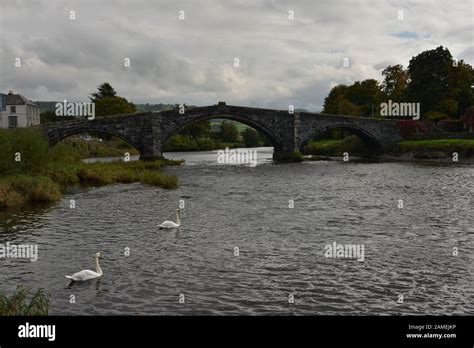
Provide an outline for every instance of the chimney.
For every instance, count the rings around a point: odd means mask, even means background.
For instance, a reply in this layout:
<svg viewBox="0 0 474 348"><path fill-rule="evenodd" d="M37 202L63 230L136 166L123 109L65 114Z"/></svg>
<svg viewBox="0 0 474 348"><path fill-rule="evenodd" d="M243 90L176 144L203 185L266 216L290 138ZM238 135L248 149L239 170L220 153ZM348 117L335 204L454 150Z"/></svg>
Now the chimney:
<svg viewBox="0 0 474 348"><path fill-rule="evenodd" d="M9 90L8 94L11 95L13 95L14 94L12 90Z"/></svg>

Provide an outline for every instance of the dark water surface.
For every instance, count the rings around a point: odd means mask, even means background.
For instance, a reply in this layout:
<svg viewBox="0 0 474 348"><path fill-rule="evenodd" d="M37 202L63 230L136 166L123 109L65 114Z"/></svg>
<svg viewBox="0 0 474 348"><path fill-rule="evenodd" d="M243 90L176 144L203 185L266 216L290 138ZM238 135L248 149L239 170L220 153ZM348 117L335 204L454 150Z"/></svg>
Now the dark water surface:
<svg viewBox="0 0 474 348"><path fill-rule="evenodd" d="M474 170L472 166L439 166L416 164L377 163L310 162L294 164L273 164L269 148L259 150L260 161L258 167L217 165L215 152L167 154L169 158L184 158L187 162L184 166L167 168L166 172L178 174L182 184L178 190L168 190L137 184L122 184L90 189L82 189L66 194L57 205L0 215L0 242L38 244L39 258L37 262L20 259L0 259L0 290L10 291L18 284L47 289L52 298L51 314L145 314L173 315L238 314L296 314L300 315L321 314L474 314L474 217L473 212ZM104 276L100 280L70 285L64 275L84 269L94 269L93 254L102 251ZM325 257L324 247L333 243L364 245L365 261ZM164 220L174 219L174 210L181 198L185 203L180 231L158 230L157 225ZM69 209L69 199L76 199L76 209ZM288 303L289 294L294 294L295 304ZM403 200L404 209L397 208L399 198ZM179 303L179 294L184 294L185 303ZM404 298L403 304L396 303L401 293ZM124 256L124 248L130 248L130 256ZM75 296L76 303L70 303L70 294ZM289 200L294 200L294 209L289 208ZM239 247L239 256L234 255L234 247ZM458 248L458 256L453 256L453 248Z"/></svg>

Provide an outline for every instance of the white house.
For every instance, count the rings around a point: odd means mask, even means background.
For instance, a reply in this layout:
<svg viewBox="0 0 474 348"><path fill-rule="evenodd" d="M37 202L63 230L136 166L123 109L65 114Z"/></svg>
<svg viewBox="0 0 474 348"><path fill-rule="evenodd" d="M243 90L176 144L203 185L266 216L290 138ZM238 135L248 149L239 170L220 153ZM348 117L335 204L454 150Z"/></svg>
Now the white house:
<svg viewBox="0 0 474 348"><path fill-rule="evenodd" d="M20 94L14 94L12 90L7 94L0 93L0 128L8 128L27 127L41 124L40 123L40 107Z"/></svg>

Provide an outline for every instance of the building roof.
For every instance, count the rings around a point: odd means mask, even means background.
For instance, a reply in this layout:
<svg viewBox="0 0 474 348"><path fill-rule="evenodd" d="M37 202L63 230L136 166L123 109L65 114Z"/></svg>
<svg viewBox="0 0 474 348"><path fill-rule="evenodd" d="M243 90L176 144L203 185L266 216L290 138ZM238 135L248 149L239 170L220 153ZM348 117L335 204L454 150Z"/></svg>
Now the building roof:
<svg viewBox="0 0 474 348"><path fill-rule="evenodd" d="M5 95L5 104L8 105L29 105L39 107L39 106L30 100L23 96L19 94L15 94L11 93Z"/></svg>

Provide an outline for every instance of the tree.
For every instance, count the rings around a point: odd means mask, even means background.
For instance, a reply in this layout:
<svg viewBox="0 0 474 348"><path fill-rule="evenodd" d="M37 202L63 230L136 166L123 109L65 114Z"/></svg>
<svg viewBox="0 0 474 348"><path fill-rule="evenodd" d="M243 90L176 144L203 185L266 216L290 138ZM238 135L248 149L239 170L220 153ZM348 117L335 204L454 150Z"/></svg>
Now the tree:
<svg viewBox="0 0 474 348"><path fill-rule="evenodd" d="M112 86L109 83L105 82L98 87L98 92L92 93L91 101L95 103L95 112L96 116L104 116L133 113L136 112L136 108L133 103L129 102L125 98L118 96L116 92Z"/></svg>
<svg viewBox="0 0 474 348"><path fill-rule="evenodd" d="M179 134L186 135L190 136L194 138L209 138L211 135L211 124L209 120L204 120L206 121L196 122L191 124L182 129L179 133Z"/></svg>
<svg viewBox="0 0 474 348"><path fill-rule="evenodd" d="M236 142L238 141L239 133L237 128L234 122L224 121L221 124L220 129L218 135L219 139L223 142Z"/></svg>
<svg viewBox="0 0 474 348"><path fill-rule="evenodd" d="M462 60L461 60L453 64L448 82L450 94L450 97L457 101L458 107L455 114L453 114L456 118L467 110L470 106L474 105L474 89L470 87L474 85L474 71L472 66L466 63Z"/></svg>
<svg viewBox="0 0 474 348"><path fill-rule="evenodd" d="M102 99L108 97L115 97L117 93L114 89L108 82L103 82L98 88L98 92L92 93L90 99L92 102L96 102L97 100Z"/></svg>
<svg viewBox="0 0 474 348"><path fill-rule="evenodd" d="M408 70L411 80L407 88L408 99L412 102L420 102L421 115L425 115L429 111L437 111L437 105L440 100L449 97L449 82L453 64L453 60L451 54L448 49L441 46L433 50L428 50L421 53L411 59L409 63Z"/></svg>
<svg viewBox="0 0 474 348"><path fill-rule="evenodd" d="M114 96L112 97L105 97L95 100L95 110L96 116L106 116L113 115L134 113L136 110L135 106L127 101L125 98L121 97Z"/></svg>
<svg viewBox="0 0 474 348"><path fill-rule="evenodd" d="M457 114L456 114L459 107L458 106L458 102L452 98L446 98L442 100L437 104L436 110L447 115L450 118L456 118Z"/></svg>
<svg viewBox="0 0 474 348"><path fill-rule="evenodd" d="M257 132L253 129L251 128L247 128L242 132L242 136L245 146L248 147L256 147L260 145L259 137Z"/></svg>
<svg viewBox="0 0 474 348"><path fill-rule="evenodd" d="M363 81L358 81L349 86L343 85L339 85L332 88L329 94L325 99L323 113L345 115L371 117L375 111L374 107L378 107L384 98L379 83L373 79L368 79Z"/></svg>
<svg viewBox="0 0 474 348"><path fill-rule="evenodd" d="M348 88L346 85L341 84L336 86L332 88L331 89L328 95L325 99L324 103L323 110L322 112L326 114L338 114L339 112L339 105L344 98L345 100L345 96Z"/></svg>
<svg viewBox="0 0 474 348"><path fill-rule="evenodd" d="M347 89L346 96L350 102L359 107L360 112L360 116L366 117L370 117L375 115L376 110L384 98L379 82L373 79L368 79L356 82Z"/></svg>
<svg viewBox="0 0 474 348"><path fill-rule="evenodd" d="M338 106L337 113L337 114L341 115L356 116L361 116L361 108L350 101L344 98L340 102Z"/></svg>
<svg viewBox="0 0 474 348"><path fill-rule="evenodd" d="M385 94L387 98L395 102L401 101L406 91L407 86L409 81L409 76L408 71L403 68L403 66L398 64L399 65L389 66L382 71L382 74L384 78L382 85L382 90Z"/></svg>

